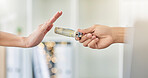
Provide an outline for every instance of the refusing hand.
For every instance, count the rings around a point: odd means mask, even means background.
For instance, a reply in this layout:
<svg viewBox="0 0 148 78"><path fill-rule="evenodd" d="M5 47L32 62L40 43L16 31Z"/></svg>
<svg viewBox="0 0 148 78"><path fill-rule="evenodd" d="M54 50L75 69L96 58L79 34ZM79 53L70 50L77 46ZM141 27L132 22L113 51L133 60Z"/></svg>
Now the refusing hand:
<svg viewBox="0 0 148 78"><path fill-rule="evenodd" d="M57 12L53 17L43 24L42 24L31 34L27 37L25 37L23 38L25 43L25 47L32 47L37 45L41 42L48 31L53 27L53 23L62 15L62 10L61 12Z"/></svg>

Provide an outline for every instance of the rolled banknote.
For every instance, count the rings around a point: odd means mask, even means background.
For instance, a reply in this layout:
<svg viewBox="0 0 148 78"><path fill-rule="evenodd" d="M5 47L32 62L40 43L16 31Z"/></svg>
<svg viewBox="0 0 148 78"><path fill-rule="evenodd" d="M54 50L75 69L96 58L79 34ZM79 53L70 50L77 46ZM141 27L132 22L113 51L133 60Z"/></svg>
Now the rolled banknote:
<svg viewBox="0 0 148 78"><path fill-rule="evenodd" d="M63 35L69 37L80 38L80 40L83 35L83 33L79 32L76 31L71 29L58 27L55 27L54 33L55 32L57 34Z"/></svg>

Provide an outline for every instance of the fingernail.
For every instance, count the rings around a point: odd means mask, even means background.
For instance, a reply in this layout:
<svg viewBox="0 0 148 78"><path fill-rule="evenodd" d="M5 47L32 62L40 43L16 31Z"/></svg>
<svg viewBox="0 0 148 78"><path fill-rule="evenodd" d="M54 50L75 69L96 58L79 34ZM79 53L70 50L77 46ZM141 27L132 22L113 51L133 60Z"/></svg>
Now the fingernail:
<svg viewBox="0 0 148 78"><path fill-rule="evenodd" d="M80 38L76 38L77 42L79 39Z"/></svg>

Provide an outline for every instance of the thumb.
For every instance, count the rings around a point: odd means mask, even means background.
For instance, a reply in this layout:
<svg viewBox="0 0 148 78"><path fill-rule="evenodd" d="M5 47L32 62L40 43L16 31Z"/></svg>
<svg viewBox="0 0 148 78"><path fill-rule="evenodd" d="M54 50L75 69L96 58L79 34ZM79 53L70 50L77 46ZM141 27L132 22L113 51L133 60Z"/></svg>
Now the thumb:
<svg viewBox="0 0 148 78"><path fill-rule="evenodd" d="M84 34L88 33L92 33L94 30L94 26L84 29L78 29L78 32L80 32Z"/></svg>
<svg viewBox="0 0 148 78"><path fill-rule="evenodd" d="M50 29L51 31L51 29L53 26L53 24L49 26L44 33L45 35Z"/></svg>
<svg viewBox="0 0 148 78"><path fill-rule="evenodd" d="M57 12L53 17L46 22L45 21L44 27L43 25L41 29L44 31L50 26L62 15L62 10L61 12Z"/></svg>

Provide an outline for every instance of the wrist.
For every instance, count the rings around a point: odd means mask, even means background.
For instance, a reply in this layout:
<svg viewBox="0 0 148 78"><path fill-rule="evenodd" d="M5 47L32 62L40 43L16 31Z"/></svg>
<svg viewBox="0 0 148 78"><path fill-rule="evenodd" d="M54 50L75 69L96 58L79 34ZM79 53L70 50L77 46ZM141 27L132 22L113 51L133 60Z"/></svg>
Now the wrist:
<svg viewBox="0 0 148 78"><path fill-rule="evenodd" d="M21 45L22 43L21 47L25 48L29 48L27 42L27 37L21 37Z"/></svg>
<svg viewBox="0 0 148 78"><path fill-rule="evenodd" d="M113 43L124 43L125 29L124 27L111 27L113 40Z"/></svg>

